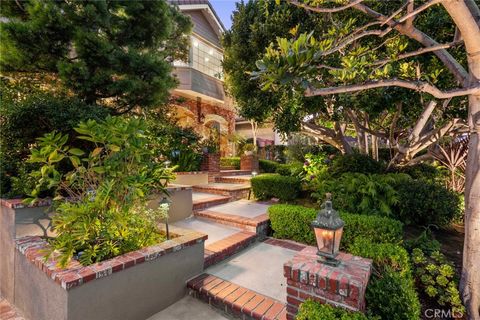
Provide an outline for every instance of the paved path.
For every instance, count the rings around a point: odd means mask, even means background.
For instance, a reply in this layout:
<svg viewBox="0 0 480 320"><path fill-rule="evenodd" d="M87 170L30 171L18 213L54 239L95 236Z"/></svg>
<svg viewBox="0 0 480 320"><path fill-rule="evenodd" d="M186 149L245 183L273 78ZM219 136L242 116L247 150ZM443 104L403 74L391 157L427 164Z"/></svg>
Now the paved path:
<svg viewBox="0 0 480 320"><path fill-rule="evenodd" d="M208 238L205 242L206 246L213 243L228 237L241 231L241 230L232 226L229 226L209 221L202 220L194 217L192 217L173 223L173 225L179 227L193 230L207 234Z"/></svg>
<svg viewBox="0 0 480 320"><path fill-rule="evenodd" d="M146 320L221 320L230 319L221 314L218 310L213 308L199 300L189 296L185 296L185 297L174 304L165 309L149 318Z"/></svg>

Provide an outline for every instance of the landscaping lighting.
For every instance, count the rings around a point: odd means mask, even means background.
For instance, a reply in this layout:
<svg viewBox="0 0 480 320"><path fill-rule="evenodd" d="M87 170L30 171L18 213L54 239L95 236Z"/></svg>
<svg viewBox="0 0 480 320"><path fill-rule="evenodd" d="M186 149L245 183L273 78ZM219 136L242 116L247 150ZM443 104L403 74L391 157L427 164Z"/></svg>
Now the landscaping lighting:
<svg viewBox="0 0 480 320"><path fill-rule="evenodd" d="M317 243L317 254L320 258L318 261L322 263L334 266L338 266L340 262L335 259L338 254L341 240L343 233L344 221L339 216L336 210L333 209L331 199L331 194L327 192L325 204L322 209L318 212L316 219L310 224L314 231Z"/></svg>

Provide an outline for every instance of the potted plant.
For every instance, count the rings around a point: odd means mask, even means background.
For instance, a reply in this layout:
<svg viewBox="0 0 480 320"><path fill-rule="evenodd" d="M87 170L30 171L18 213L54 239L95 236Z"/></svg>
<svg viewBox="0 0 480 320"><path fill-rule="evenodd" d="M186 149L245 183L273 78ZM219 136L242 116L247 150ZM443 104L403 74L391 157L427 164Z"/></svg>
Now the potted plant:
<svg viewBox="0 0 480 320"><path fill-rule="evenodd" d="M254 154L255 149L256 149L254 144L248 143L246 143L243 147L244 154L248 156L250 156Z"/></svg>

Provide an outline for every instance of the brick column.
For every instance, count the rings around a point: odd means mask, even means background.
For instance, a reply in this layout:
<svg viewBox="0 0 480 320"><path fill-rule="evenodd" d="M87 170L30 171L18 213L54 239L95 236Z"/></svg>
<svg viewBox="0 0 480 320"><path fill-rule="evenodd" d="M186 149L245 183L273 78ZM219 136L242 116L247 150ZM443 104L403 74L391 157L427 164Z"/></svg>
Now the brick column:
<svg viewBox="0 0 480 320"><path fill-rule="evenodd" d="M300 304L307 299L311 299L322 303L326 303L353 311L364 311L365 307L365 292L371 272L372 264L371 260L351 255L343 252L339 253L338 258L342 263L336 267L326 265L318 262L317 249L314 247L307 247L301 251L291 260L284 264L284 275L287 280L287 319L294 319Z"/></svg>
<svg viewBox="0 0 480 320"><path fill-rule="evenodd" d="M207 153L202 156L203 157L201 165L201 171L209 172L208 173L208 179L209 183L215 182L215 178L220 175L220 153L212 154Z"/></svg>
<svg viewBox="0 0 480 320"><path fill-rule="evenodd" d="M240 165L240 169L243 170L247 170L251 172L256 171L258 174L259 170L259 163L258 156L256 155L245 155L245 154L241 156Z"/></svg>

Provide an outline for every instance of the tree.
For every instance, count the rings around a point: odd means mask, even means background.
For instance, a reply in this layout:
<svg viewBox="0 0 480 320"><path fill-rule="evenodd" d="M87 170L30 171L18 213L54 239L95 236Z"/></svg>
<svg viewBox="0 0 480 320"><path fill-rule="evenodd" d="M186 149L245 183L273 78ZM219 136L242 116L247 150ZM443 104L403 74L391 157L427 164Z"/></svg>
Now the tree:
<svg viewBox="0 0 480 320"><path fill-rule="evenodd" d="M2 15L4 19L0 24L1 43L0 64L2 71L51 73L60 78L63 84L88 104L102 104L112 108L118 113L125 113L137 107L146 108L159 105L167 100L169 90L175 87L175 81L171 74L171 62L176 59L186 59L188 42L187 35L191 28L190 20L164 0L152 1L110 1L106 0L84 1L27 0L29 1L2 1Z"/></svg>
<svg viewBox="0 0 480 320"><path fill-rule="evenodd" d="M257 63L259 70L258 75L266 87L276 86L280 83L289 85L306 96L311 97L351 93L377 88L398 87L420 92L430 98L445 99L464 96L468 97L468 111L467 120L470 139L466 170L465 199L465 236L461 285L462 295L471 319L480 319L480 128L480 11L477 0L429 0L416 5L414 0L409 0L399 7L397 2L369 2L361 0L336 1L334 6L330 1L318 0L287 0L293 5L332 19L332 30L316 38L311 34L303 34L291 39L279 39L276 46L270 46L262 60ZM440 65L450 72L441 76L437 73L438 82L422 67L420 60L417 64L410 60L424 55L435 57ZM439 25L450 24L450 32L441 33L439 28L429 28L430 35L420 26L428 15L433 15ZM347 12L359 17L340 20L335 18L335 12ZM394 37L408 40L408 44L394 43ZM372 38L378 39L378 43L373 47Z"/></svg>

